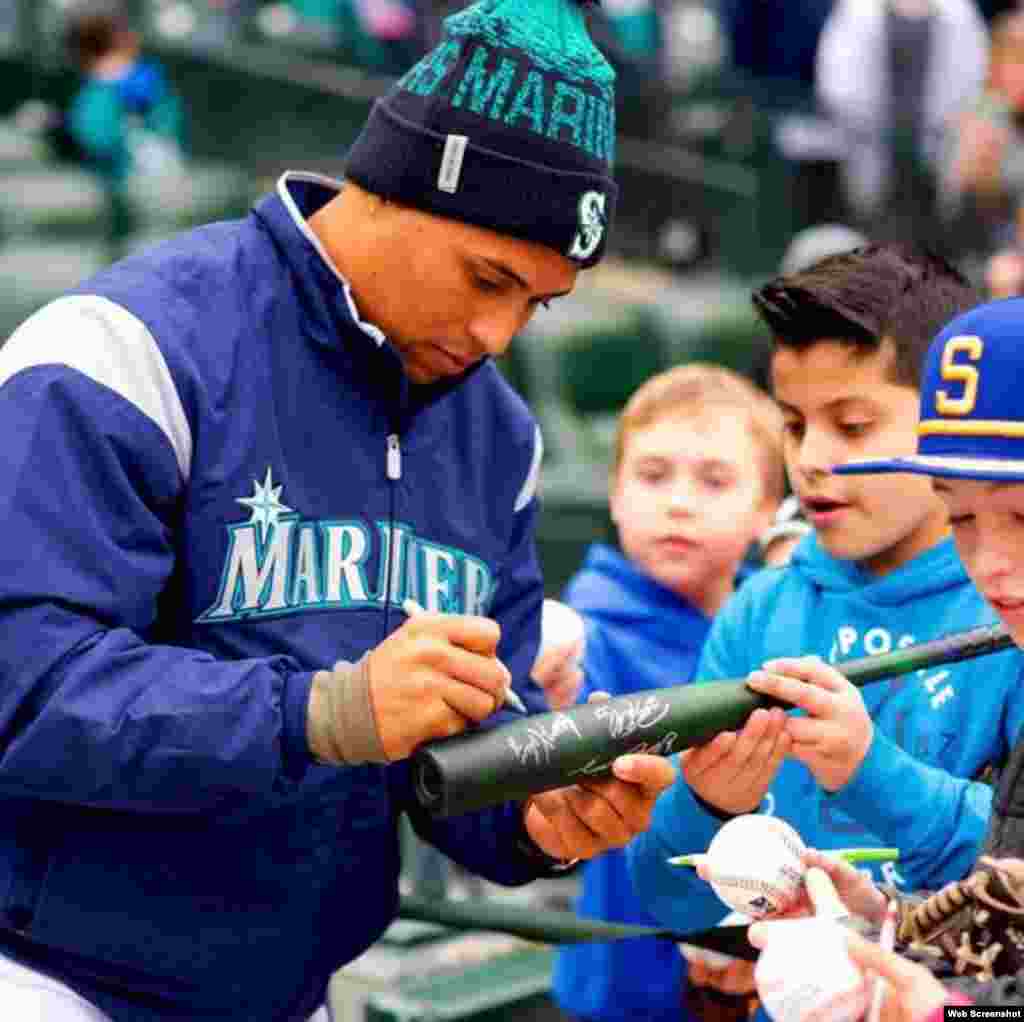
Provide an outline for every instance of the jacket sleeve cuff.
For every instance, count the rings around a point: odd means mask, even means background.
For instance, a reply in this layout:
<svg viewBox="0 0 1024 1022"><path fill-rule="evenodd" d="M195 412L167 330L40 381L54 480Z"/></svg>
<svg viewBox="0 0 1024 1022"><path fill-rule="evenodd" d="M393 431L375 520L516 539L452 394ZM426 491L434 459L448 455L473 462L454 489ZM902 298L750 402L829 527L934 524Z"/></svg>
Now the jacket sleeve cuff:
<svg viewBox="0 0 1024 1022"><path fill-rule="evenodd" d="M674 855L704 852L723 823L699 804L692 790L680 775L671 787L660 796L655 805L650 827L635 837L626 847L626 856L633 888L640 902L648 913L663 924L684 932L717 925L728 910L709 885L699 879L694 871L673 865L668 860Z"/></svg>
<svg viewBox="0 0 1024 1022"><path fill-rule="evenodd" d="M691 789L692 796L697 805L706 813L723 824L729 821L739 814L735 814L721 809L708 802Z"/></svg>
<svg viewBox="0 0 1024 1022"><path fill-rule="evenodd" d="M656 801L651 830L659 832L659 836L666 847L675 849L677 854L706 848L724 823L732 818L731 814L725 814L698 796L679 773L674 785Z"/></svg>
<svg viewBox="0 0 1024 1022"><path fill-rule="evenodd" d="M905 826L914 799L924 799L918 805L926 804L929 793L927 783L921 775L923 764L911 757L876 727L871 744L862 762L844 787L825 795L832 804L858 819L863 819L869 811L875 831L883 833L894 824ZM891 791L899 790L902 796L898 799L891 798Z"/></svg>
<svg viewBox="0 0 1024 1022"><path fill-rule="evenodd" d="M844 787L825 796L836 807L867 826L876 834L885 834L906 853L927 843L938 818L956 809L949 802L956 794L953 788L969 782L951 777L944 771L917 760L876 728L869 751L858 769ZM891 798L892 791L900 791L900 798Z"/></svg>
<svg viewBox="0 0 1024 1022"><path fill-rule="evenodd" d="M549 855L535 843L525 825L526 814L529 806L529 800L519 805L518 825L513 843L516 850L537 873L540 878L562 876L574 871L581 861L579 858L564 860L558 859Z"/></svg>
<svg viewBox="0 0 1024 1022"><path fill-rule="evenodd" d="M307 740L307 716L313 673L308 671L292 674L287 680L284 689L282 741L282 756L285 774L291 779L300 779L309 767L315 762Z"/></svg>

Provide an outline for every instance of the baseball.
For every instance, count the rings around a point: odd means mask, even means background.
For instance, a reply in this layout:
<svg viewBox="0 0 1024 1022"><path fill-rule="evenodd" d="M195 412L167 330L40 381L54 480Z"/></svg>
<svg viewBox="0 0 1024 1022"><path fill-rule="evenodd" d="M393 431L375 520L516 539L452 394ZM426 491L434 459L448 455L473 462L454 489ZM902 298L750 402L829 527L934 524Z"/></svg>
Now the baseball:
<svg viewBox="0 0 1024 1022"><path fill-rule="evenodd" d="M801 857L806 845L792 826L777 817L749 814L736 817L724 825L713 838L707 850L706 864L710 874L712 888L726 905L755 919L762 919L783 911L797 899L803 880L805 868Z"/></svg>
<svg viewBox="0 0 1024 1022"><path fill-rule="evenodd" d="M555 599L545 598L542 605L541 642L538 656L552 648L571 644L583 638L585 628L583 619L578 612L568 605Z"/></svg>
<svg viewBox="0 0 1024 1022"><path fill-rule="evenodd" d="M769 1016L776 1022L858 1022L867 1007L868 991L860 973L848 955L844 927L833 919L809 918L770 923L774 933L761 953L755 968L755 982L759 996Z"/></svg>

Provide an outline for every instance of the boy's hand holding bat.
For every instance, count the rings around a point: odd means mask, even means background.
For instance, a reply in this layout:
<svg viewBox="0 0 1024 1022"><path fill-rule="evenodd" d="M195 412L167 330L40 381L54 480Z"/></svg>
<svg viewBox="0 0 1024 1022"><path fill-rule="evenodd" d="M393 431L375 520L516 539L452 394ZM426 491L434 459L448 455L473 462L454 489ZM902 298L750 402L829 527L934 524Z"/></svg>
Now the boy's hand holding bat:
<svg viewBox="0 0 1024 1022"><path fill-rule="evenodd" d="M808 716L786 718L785 729L791 746L789 755L806 765L823 789L833 792L845 786L864 760L874 736L874 725L868 713L860 690L841 673L818 656L771 660L748 678L747 685L761 694L775 698L805 711Z"/></svg>

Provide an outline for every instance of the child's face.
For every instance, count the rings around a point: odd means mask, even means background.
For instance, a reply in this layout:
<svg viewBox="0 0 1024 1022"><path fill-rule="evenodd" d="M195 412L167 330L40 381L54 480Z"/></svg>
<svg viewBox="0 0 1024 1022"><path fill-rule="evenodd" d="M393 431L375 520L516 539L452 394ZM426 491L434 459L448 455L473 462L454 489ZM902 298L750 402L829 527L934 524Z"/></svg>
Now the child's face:
<svg viewBox="0 0 1024 1022"><path fill-rule="evenodd" d="M1011 633L1017 645L1024 645L1024 484L1007 484L982 481L936 478L933 486L948 510L958 552L974 584L996 611Z"/></svg>
<svg viewBox="0 0 1024 1022"><path fill-rule="evenodd" d="M948 531L944 506L933 492L928 478L906 474L851 476L831 475L831 466L847 461L906 455L916 453L919 395L913 388L892 382L889 371L893 352L887 343L871 354L857 351L844 343L825 340L803 350L782 347L773 354L771 370L774 393L785 419L784 449L789 480L822 544L834 557L861 562L869 570L880 575L892 570L938 542Z"/></svg>
<svg viewBox="0 0 1024 1022"><path fill-rule="evenodd" d="M646 573L711 616L732 591L732 578L748 546L769 523L775 508L764 496L759 445L751 434L750 418L745 412L725 408L688 415L664 417L628 433L622 459L611 489L611 509L624 553Z"/></svg>
<svg viewBox="0 0 1024 1022"><path fill-rule="evenodd" d="M1012 47L1007 47L997 54L993 55L990 76L993 85L1014 109L1024 108L1024 47L1019 45Z"/></svg>

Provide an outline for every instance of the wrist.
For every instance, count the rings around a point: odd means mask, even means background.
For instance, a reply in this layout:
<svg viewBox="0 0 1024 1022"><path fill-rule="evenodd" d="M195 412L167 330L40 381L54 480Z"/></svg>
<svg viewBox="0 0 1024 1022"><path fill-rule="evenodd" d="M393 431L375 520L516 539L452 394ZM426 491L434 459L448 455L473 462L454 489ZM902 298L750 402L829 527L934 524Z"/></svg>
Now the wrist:
<svg viewBox="0 0 1024 1022"><path fill-rule="evenodd" d="M723 808L703 797L691 786L690 790L696 802L703 810L716 819L724 823L739 815L745 815L757 812L761 803L761 799L748 809Z"/></svg>
<svg viewBox="0 0 1024 1022"><path fill-rule="evenodd" d="M315 759L322 763L337 765L355 765L369 762L384 763L387 759L375 720L370 695L368 659L366 655L356 662L338 661L331 671L324 670L314 673L308 704L306 732L308 744Z"/></svg>
<svg viewBox="0 0 1024 1022"><path fill-rule="evenodd" d="M520 833L516 842L517 849L529 860L543 869L548 875L555 876L564 874L574 869L581 861L579 857L571 858L562 858L552 855L542 848L533 838L526 824L526 818L533 801L532 797L523 802L520 817Z"/></svg>
<svg viewBox="0 0 1024 1022"><path fill-rule="evenodd" d="M842 761L842 768L834 771L826 778L818 778L822 788L828 795L833 795L845 788L860 771L871 749L874 738L874 725L869 721L869 726L861 739L845 761Z"/></svg>

